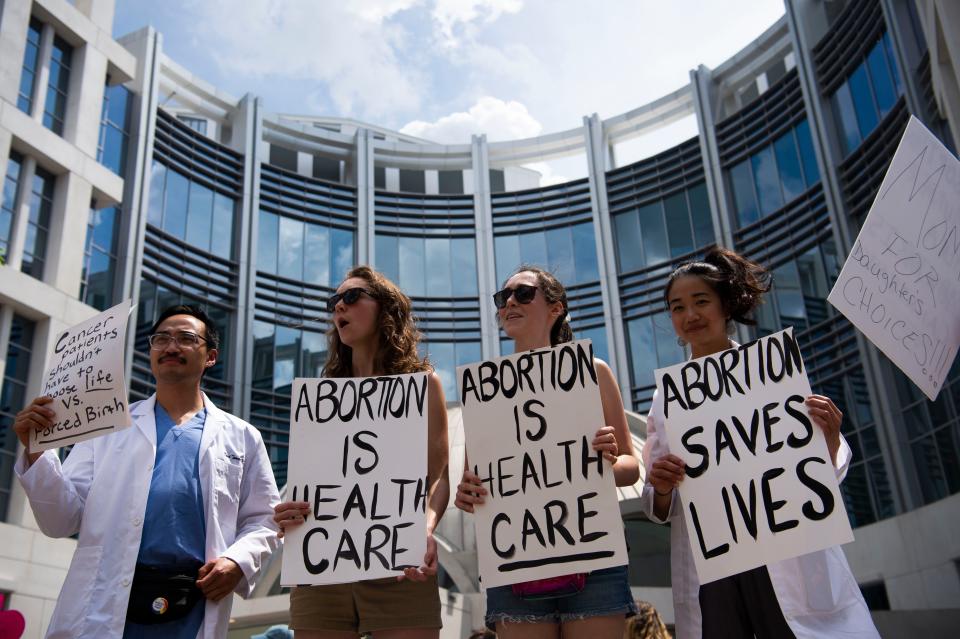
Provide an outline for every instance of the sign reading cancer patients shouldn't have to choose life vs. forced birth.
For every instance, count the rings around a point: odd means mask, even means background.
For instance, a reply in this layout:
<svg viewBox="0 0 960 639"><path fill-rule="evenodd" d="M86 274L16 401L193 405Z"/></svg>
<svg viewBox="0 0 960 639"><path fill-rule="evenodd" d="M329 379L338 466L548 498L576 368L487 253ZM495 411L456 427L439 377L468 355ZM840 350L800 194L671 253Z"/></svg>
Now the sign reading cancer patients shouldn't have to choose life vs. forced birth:
<svg viewBox="0 0 960 639"><path fill-rule="evenodd" d="M811 391L798 345L790 329L734 348L656 371L659 400L663 401L664 426L671 452L684 460L687 473L678 490L700 583L706 583L758 567L854 540L822 430L809 417L805 402Z"/></svg>
<svg viewBox="0 0 960 639"><path fill-rule="evenodd" d="M126 339L126 329L131 306L129 299L63 332L55 342L52 356L42 379L41 394L52 397L54 401L48 405L55 413L52 426L33 431L30 441L30 451L35 452L67 446L130 426L127 392L124 375L124 347Z"/></svg>
<svg viewBox="0 0 960 639"><path fill-rule="evenodd" d="M428 373L362 378L295 378L292 388L287 500L308 502L311 508L305 523L285 533L280 582L285 586L345 583L400 575L404 567L421 565L426 551L425 515L428 490L427 475Z"/></svg>
<svg viewBox="0 0 960 639"><path fill-rule="evenodd" d="M627 556L612 467L591 445L597 430L605 425L591 341L583 340L464 366L457 369L469 468L478 475L487 491L484 504L476 506L474 517L481 579L486 588L627 564Z"/></svg>

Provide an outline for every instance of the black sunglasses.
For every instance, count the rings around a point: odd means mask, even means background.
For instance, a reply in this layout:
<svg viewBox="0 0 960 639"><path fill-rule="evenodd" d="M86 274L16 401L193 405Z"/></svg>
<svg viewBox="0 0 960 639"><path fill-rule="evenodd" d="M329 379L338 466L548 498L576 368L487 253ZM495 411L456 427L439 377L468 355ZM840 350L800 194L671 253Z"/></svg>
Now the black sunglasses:
<svg viewBox="0 0 960 639"><path fill-rule="evenodd" d="M328 298L326 304L326 308L329 313L333 313L338 302L342 300L347 305L351 305L357 302L361 295L365 294L369 297L374 298L370 292L360 287L355 287L346 290L341 293L337 293Z"/></svg>
<svg viewBox="0 0 960 639"><path fill-rule="evenodd" d="M493 295L493 299L497 309L502 309L506 307L507 303L512 295L519 304L527 304L533 301L538 290L536 286L520 284L513 288L504 288Z"/></svg>

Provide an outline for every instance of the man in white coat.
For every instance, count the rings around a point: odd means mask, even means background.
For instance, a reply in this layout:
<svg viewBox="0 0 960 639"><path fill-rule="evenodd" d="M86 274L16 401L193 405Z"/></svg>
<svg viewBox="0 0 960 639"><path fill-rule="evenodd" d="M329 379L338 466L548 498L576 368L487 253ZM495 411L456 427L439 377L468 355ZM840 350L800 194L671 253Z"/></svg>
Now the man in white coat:
<svg viewBox="0 0 960 639"><path fill-rule="evenodd" d="M130 406L133 427L76 444L62 465L55 452L25 453L18 459L15 471L27 495L41 530L52 538L79 534L78 545L48 628L48 639L83 637L110 639L150 637L220 639L227 634L233 591L245 597L252 592L260 567L278 544L272 516L279 495L261 435L253 426L217 408L200 389L202 374L216 363L219 337L214 324L202 310L188 305L166 308L154 325L149 338L151 367L156 380L156 394ZM14 427L21 442L27 447L30 431L51 424L50 398L40 397L17 415Z"/></svg>

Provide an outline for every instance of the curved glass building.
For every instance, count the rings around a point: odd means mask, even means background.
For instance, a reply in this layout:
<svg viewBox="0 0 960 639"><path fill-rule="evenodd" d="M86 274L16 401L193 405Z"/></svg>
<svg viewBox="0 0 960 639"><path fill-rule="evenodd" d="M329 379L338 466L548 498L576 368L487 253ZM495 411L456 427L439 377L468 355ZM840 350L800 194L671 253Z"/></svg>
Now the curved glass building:
<svg viewBox="0 0 960 639"><path fill-rule="evenodd" d="M950 0L786 0L784 17L719 67L692 69L685 87L606 121L593 114L568 130L520 140L442 145L349 119L268 113L257 96L228 96L164 54L162 36L149 28L111 40L112 0L60 3L20 1L0 3L0 172L5 176L0 225L0 349L5 357L0 423L0 538L28 535L34 544L51 543L38 534L11 473L17 443L6 425L37 388L40 371L56 331L128 296L139 303L130 337L130 391L138 399L153 392L145 339L157 309L181 300L206 306L224 335L219 364L205 377L205 389L216 404L253 422L263 434L279 485L285 484L291 380L318 375L326 356L326 300L352 265L369 262L412 296L427 354L443 379L451 415L452 469L463 457L454 368L458 365L510 352L488 300L521 262L551 268L569 288L571 325L612 366L630 412L645 415L654 389L653 370L684 358L662 305L662 283L674 267L720 242L772 268L776 283L755 329L738 336L744 340L792 326L801 342L814 390L832 398L845 414L843 429L855 457L841 489L857 539L846 552L882 632L919 627L933 634L960 623L960 543L951 531L960 517L960 364L956 364L938 401L930 402L825 300L864 219L911 113L955 151L960 125L959 65L949 55L960 47L960 16ZM471 523L451 509L439 530L449 637L482 620ZM634 490L623 489L621 505L631 548L631 580L637 596L652 600L672 620L667 533L638 514ZM617 146L686 118L696 119L698 135L630 165L616 162ZM259 593L269 602L238 603L235 612L240 628L284 620L286 608L275 561ZM586 177L545 187L525 164L574 156L585 157ZM10 585L11 601L42 612L57 592ZM19 565L0 556L0 591ZM635 436L643 442L643 419L630 414ZM57 552L73 552L68 539Z"/></svg>

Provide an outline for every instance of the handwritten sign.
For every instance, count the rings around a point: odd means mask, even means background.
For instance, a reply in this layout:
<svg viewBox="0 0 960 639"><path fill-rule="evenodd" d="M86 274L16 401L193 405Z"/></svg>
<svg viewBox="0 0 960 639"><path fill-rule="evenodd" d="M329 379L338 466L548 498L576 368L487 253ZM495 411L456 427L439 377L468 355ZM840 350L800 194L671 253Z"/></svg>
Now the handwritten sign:
<svg viewBox="0 0 960 639"><path fill-rule="evenodd" d="M842 313L906 374L931 400L935 400L960 346L960 176L960 162L912 115L905 132L858 237L827 300Z"/></svg>
<svg viewBox="0 0 960 639"><path fill-rule="evenodd" d="M486 502L474 510L480 574L486 588L622 565L628 562L612 468L590 445L598 429L605 425L592 347L588 339L457 368L468 461L487 489Z"/></svg>
<svg viewBox="0 0 960 639"><path fill-rule="evenodd" d="M281 571L281 583L288 586L344 583L399 575L404 567L421 565L426 551L427 453L428 373L362 378L295 379L292 388L288 481L289 499L312 504L306 523L286 534Z"/></svg>
<svg viewBox="0 0 960 639"><path fill-rule="evenodd" d="M52 357L43 378L41 394L52 397L55 401L50 405L56 414L52 426L33 432L29 449L34 452L67 446L131 426L131 421L128 410L127 392L124 375L124 347L127 323L130 311L130 301L128 300L63 332L56 340Z"/></svg>
<svg viewBox="0 0 960 639"><path fill-rule="evenodd" d="M811 391L797 343L790 329L741 346L655 372L670 450L686 462L686 477L680 485L679 492L699 580L703 584L737 573L853 540L823 432L810 418L804 402Z"/></svg>

